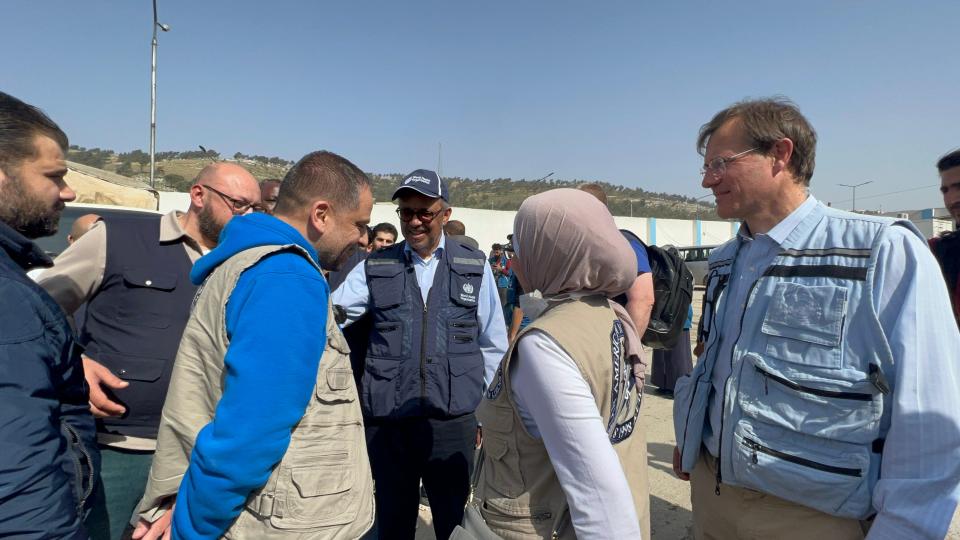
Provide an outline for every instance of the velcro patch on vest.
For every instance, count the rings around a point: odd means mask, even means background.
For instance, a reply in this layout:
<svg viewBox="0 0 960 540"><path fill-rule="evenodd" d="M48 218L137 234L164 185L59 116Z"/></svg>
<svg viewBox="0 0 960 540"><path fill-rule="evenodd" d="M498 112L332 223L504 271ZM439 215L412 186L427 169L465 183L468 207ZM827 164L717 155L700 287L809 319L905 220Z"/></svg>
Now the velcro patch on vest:
<svg viewBox="0 0 960 540"><path fill-rule="evenodd" d="M482 267L485 261L482 259L478 259L459 257L452 257L452 264L461 264L473 266L477 266Z"/></svg>

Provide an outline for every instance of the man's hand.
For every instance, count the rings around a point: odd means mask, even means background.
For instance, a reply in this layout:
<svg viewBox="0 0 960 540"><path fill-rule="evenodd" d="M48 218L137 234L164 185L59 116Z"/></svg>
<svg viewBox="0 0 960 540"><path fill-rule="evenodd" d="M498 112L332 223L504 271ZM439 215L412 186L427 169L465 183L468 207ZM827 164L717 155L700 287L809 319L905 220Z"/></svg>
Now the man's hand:
<svg viewBox="0 0 960 540"><path fill-rule="evenodd" d="M85 378L89 387L89 396L90 410L95 417L100 418L123 415L127 410L120 404L115 402L108 398L101 385L114 389L119 389L127 387L129 383L118 378L107 368L101 364L83 355L82 359Z"/></svg>
<svg viewBox="0 0 960 540"><path fill-rule="evenodd" d="M172 518L175 507L175 502L166 513L152 523L141 518L137 524L132 536L132 540L170 540L172 533Z"/></svg>
<svg viewBox="0 0 960 540"><path fill-rule="evenodd" d="M673 470L676 476L680 479L685 481L689 481L690 477L689 473L682 472L681 467L681 458L679 448L675 445L673 453Z"/></svg>

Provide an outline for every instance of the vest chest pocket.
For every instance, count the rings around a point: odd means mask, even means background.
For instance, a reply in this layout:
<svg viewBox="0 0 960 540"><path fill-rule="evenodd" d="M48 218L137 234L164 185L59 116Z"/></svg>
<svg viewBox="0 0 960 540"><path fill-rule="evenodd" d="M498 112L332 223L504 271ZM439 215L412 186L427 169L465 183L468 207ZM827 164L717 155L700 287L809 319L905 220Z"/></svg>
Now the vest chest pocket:
<svg viewBox="0 0 960 540"><path fill-rule="evenodd" d="M485 436L483 443L485 450L484 477L489 490L509 498L515 498L524 492L524 483L521 475L519 454L517 448L511 448L507 441L488 432Z"/></svg>
<svg viewBox="0 0 960 540"><path fill-rule="evenodd" d="M760 330L766 338L765 356L798 364L839 369L842 365L842 339L843 323L846 312L848 289L836 286L809 286L791 282L781 282L776 284Z"/></svg>
<svg viewBox="0 0 960 540"><path fill-rule="evenodd" d="M158 295L170 293L176 289L178 281L178 275L171 273L157 272L147 268L128 268L123 269L123 284L126 289L125 301L118 306L116 311L118 319L133 325L162 329L169 327L171 323L170 314L164 311L158 311L158 306L165 306L168 302L158 301Z"/></svg>
<svg viewBox="0 0 960 540"><path fill-rule="evenodd" d="M373 259L366 262L366 271L368 287L372 305L379 308L384 308L398 305L403 302L404 290L404 278L402 274L404 267L396 262Z"/></svg>
<svg viewBox="0 0 960 540"><path fill-rule="evenodd" d="M374 330L370 335L369 341L368 356L383 358L399 358L402 356L404 327L404 323L400 321L387 321L374 323Z"/></svg>
<svg viewBox="0 0 960 540"><path fill-rule="evenodd" d="M475 269L471 267L465 268L461 265L451 265L452 272L450 272L450 297L454 304L469 307L476 307L478 303L482 279L482 274L478 273ZM482 271L482 265L478 268Z"/></svg>

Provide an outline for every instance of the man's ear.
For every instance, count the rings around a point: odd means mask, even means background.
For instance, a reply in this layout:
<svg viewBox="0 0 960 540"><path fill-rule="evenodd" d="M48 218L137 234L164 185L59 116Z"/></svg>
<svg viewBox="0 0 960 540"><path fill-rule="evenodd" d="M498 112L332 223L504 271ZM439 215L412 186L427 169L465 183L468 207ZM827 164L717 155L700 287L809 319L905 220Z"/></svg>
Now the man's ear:
<svg viewBox="0 0 960 540"><path fill-rule="evenodd" d="M192 205L202 209L204 205L203 196L203 188L198 184L194 184L189 191L190 200Z"/></svg>
<svg viewBox="0 0 960 540"><path fill-rule="evenodd" d="M794 142L788 138L783 138L775 142L771 150L771 153L774 159L775 174L789 169L789 164L794 151Z"/></svg>
<svg viewBox="0 0 960 540"><path fill-rule="evenodd" d="M316 200L311 205L308 220L313 228L322 235L330 228L332 221L332 209L328 201L320 200Z"/></svg>
<svg viewBox="0 0 960 540"><path fill-rule="evenodd" d="M442 219L441 223L444 227L449 221L452 214L452 207L448 206L442 213Z"/></svg>

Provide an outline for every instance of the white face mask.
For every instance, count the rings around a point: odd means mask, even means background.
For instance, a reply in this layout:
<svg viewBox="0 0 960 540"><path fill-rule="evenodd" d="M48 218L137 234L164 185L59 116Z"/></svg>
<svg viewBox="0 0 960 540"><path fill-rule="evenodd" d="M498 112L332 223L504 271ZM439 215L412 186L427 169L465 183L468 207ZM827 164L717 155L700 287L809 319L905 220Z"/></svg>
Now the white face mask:
<svg viewBox="0 0 960 540"><path fill-rule="evenodd" d="M537 290L531 293L521 295L519 299L520 308L523 312L524 315L532 321L539 317L548 307L548 302L542 298L541 292Z"/></svg>

